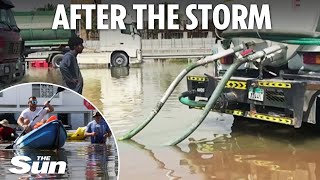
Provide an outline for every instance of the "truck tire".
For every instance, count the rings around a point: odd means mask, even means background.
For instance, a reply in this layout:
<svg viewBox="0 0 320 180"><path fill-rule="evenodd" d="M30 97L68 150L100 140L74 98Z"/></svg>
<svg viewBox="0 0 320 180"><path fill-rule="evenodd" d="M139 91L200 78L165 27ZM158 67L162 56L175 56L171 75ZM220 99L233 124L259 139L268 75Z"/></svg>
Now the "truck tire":
<svg viewBox="0 0 320 180"><path fill-rule="evenodd" d="M63 54L56 54L56 56L55 54L51 60L52 67L57 68L59 68L61 62L63 57Z"/></svg>
<svg viewBox="0 0 320 180"><path fill-rule="evenodd" d="M114 67L127 67L129 63L129 60L127 55L123 53L119 52L120 53L116 53L112 55L111 60L111 65Z"/></svg>

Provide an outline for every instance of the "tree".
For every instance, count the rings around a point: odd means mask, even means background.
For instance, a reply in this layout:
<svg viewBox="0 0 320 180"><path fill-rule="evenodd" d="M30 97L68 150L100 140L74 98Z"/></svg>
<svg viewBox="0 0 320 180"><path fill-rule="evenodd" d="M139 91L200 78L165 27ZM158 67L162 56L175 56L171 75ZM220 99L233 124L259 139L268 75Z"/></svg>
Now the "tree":
<svg viewBox="0 0 320 180"><path fill-rule="evenodd" d="M52 4L49 3L47 4L42 7L37 8L34 10L39 11L54 11L56 8L56 6Z"/></svg>

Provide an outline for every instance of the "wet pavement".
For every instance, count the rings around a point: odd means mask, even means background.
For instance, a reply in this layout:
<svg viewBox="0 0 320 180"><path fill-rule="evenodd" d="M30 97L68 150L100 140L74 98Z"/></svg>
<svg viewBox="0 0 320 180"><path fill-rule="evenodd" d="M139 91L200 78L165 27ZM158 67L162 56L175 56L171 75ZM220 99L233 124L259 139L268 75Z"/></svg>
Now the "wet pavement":
<svg viewBox="0 0 320 180"><path fill-rule="evenodd" d="M234 121L232 116L210 113L202 125L186 140L174 147L162 146L167 142L180 136L199 116L202 111L189 109L178 101L179 95L186 90L186 79L177 88L160 112L149 125L130 141L118 142L120 157L120 179L230 179L320 179L320 147L319 130L312 126L303 126L299 131L289 126L251 120L238 119ZM117 138L136 126L147 117L175 77L186 67L188 63L166 62L155 62L151 61L135 68L125 69L81 69L84 79L84 90L83 95L103 111ZM53 69L37 69L30 71L23 82L40 81L59 83L60 79L59 72ZM213 68L209 66L196 69L190 74L199 75L206 73L212 73ZM46 75L49 71L50 75Z"/></svg>

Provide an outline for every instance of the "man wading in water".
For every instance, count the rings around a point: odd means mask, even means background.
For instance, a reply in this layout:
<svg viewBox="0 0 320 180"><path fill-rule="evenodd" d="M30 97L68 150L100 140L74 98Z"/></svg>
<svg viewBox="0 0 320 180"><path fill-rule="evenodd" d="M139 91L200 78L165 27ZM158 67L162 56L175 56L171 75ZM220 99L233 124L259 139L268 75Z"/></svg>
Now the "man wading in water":
<svg viewBox="0 0 320 180"><path fill-rule="evenodd" d="M82 53L83 49L84 49L83 44L83 39L78 37L72 37L74 38L70 38L68 43L70 50L70 52L66 53L63 58L60 64L60 72L61 72L64 83L65 86L79 93L80 94L82 94L83 84L83 80L78 63L77 59L77 55L81 53Z"/></svg>

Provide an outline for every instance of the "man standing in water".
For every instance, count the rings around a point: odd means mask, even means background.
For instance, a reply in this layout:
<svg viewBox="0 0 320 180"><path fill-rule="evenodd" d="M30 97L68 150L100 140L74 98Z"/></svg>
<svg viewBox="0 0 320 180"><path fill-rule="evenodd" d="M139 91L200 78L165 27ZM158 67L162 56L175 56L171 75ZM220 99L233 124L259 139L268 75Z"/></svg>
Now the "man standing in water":
<svg viewBox="0 0 320 180"><path fill-rule="evenodd" d="M94 120L89 123L86 128L85 137L91 137L91 143L104 143L106 142L106 138L111 136L111 132L108 125L102 117L102 116L98 111L94 111L93 116Z"/></svg>
<svg viewBox="0 0 320 180"><path fill-rule="evenodd" d="M84 49L83 44L83 39L78 37L74 37L70 38L68 43L70 50L70 52L66 53L63 58L60 64L60 73L61 71L63 81L65 86L79 93L80 94L82 94L83 84L83 80L78 63L77 56L78 54L82 53L83 49Z"/></svg>

